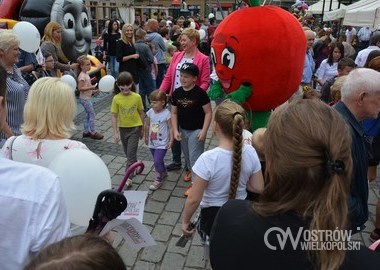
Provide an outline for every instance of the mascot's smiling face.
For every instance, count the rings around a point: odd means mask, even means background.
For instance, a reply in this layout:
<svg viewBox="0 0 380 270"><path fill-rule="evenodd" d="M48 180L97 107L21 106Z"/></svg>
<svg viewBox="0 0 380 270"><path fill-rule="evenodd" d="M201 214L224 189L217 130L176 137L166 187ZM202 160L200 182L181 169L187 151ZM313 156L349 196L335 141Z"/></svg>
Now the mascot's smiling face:
<svg viewBox="0 0 380 270"><path fill-rule="evenodd" d="M62 25L62 41L61 45L64 53L67 58L74 61L80 56L88 53L90 49L92 33L91 25L87 10L82 0L56 0L52 6L51 15L51 21L56 21Z"/></svg>
<svg viewBox="0 0 380 270"><path fill-rule="evenodd" d="M280 8L273 6L263 6L246 8L235 11L222 21L215 31L212 46L211 55L219 81L227 94L236 91L241 84L248 83L252 86L252 94L243 105L246 109L254 111L265 111L275 108L287 100L297 89L301 81L306 49L306 41L304 32L299 23L292 14Z"/></svg>

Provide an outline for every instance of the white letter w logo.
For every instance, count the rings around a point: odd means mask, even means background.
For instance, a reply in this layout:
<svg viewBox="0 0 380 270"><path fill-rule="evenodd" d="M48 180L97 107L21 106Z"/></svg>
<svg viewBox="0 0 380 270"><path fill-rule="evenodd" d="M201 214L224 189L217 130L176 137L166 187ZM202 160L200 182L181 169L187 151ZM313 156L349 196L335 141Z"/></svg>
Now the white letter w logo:
<svg viewBox="0 0 380 270"><path fill-rule="evenodd" d="M302 233L304 227L300 227L298 231L297 235L295 239L294 238L291 231L289 227L285 231L282 229L278 227L272 227L265 232L264 237L264 242L267 247L272 250L277 250L276 246L269 243L268 238L269 234L272 232L277 231L276 236L281 250L284 250L285 245L288 238L290 239L292 246L295 251Z"/></svg>

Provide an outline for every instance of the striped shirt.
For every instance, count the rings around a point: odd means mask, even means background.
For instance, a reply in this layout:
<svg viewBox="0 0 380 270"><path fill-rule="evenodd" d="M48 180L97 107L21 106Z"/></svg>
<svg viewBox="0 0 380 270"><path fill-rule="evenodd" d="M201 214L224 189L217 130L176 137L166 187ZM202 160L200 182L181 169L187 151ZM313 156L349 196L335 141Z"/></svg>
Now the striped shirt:
<svg viewBox="0 0 380 270"><path fill-rule="evenodd" d="M7 71L7 78L6 82L7 88L7 122L10 128L16 136L21 134L20 129L21 125L23 122L23 113L24 107L29 90L30 86L28 84L23 78L19 69L14 65L13 69L13 73ZM6 136L1 132L1 138L6 140Z"/></svg>

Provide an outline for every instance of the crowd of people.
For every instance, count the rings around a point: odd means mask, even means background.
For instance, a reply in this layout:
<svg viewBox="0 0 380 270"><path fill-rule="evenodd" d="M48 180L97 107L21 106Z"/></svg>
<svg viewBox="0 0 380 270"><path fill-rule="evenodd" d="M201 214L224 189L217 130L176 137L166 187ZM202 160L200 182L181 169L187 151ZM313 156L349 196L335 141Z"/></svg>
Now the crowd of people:
<svg viewBox="0 0 380 270"><path fill-rule="evenodd" d="M207 91L212 83L212 62L209 55L214 32L217 28L214 15L204 20L180 17L175 20L169 17L163 20L150 19L122 25L119 20L109 20L93 51L104 67L116 79L110 111L114 143L121 143L127 159L126 170L137 161L139 140L143 139L150 150L157 175L148 188L153 191L160 189L170 171L184 169L183 181L191 183L183 196L187 197L182 216L182 233L189 238L198 230L205 247L210 247L210 259L213 269L251 269L253 264L259 268L354 269L377 269L380 264L380 255L362 246L356 250L339 249L306 251L287 243L283 247L274 235L267 236L273 227L296 234L299 228L315 231L349 230L352 235L363 230L368 219L368 182L376 179L376 168L380 160L380 37L365 27L358 30L349 26L341 37L334 36L330 28L304 28L306 47L304 67L299 89L286 103L273 110L266 128L247 131L246 112L241 104L228 100L220 101L213 111ZM0 222L2 229L0 247L0 263L7 269L77 269L82 264L91 269L126 269L122 259L106 240L92 235L70 237L70 223L57 175L45 168L59 153L72 148L89 149L82 142L70 140L76 108L75 94L69 86L57 77L69 72L76 78L80 104L86 110L82 136L100 140L104 137L97 130L92 98L100 92L90 75L91 61L86 55L80 56L75 63L68 62L61 49L61 25L51 22L46 25L41 44L42 63L34 54L19 51L18 37L9 30L0 30L0 127L2 143L0 175L9 181L0 181L0 202L9 206ZM219 144L212 150L204 151L205 141L211 125ZM377 206L375 229L370 236L371 241L380 240L380 201ZM199 226L194 228L192 218L200 206ZM164 164L164 158L171 148L172 164ZM323 235L311 242L321 243L328 241ZM134 184L132 175L126 182L125 189ZM303 234L299 242L310 242ZM16 218L15 225L8 221ZM30 74L35 77L29 81Z"/></svg>

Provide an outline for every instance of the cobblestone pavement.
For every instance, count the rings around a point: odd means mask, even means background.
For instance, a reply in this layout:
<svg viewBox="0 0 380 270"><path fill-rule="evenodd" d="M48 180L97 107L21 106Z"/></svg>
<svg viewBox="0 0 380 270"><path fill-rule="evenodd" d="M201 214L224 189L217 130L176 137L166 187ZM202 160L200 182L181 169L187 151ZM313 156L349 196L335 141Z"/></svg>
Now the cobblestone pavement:
<svg viewBox="0 0 380 270"><path fill-rule="evenodd" d="M189 184L182 181L182 171L169 172L166 180L158 191L151 192L148 187L155 178L153 163L149 149L141 139L138 150L138 159L144 162L145 168L142 174L134 177L131 190L149 191L145 207L143 222L157 242L156 246L135 251L127 246L124 240L117 236L114 244L129 269L144 270L211 269L209 265L202 260L204 251L197 233L192 241L188 242L184 249L174 246L181 234L181 215L185 201L183 194ZM101 98L95 99L96 127L104 136L103 140L98 141L82 137L84 112L79 109L75 122L78 129L72 138L83 142L95 153L99 155L108 167L111 177L113 187L117 187L122 179L126 168L126 158L121 146L113 143L111 123L111 115L109 110L113 94L106 94ZM375 210L378 197L377 183L371 183L369 199L370 217L365 230L361 233L354 238L369 246L368 235L374 229ZM209 131L206 141L205 150L211 149L217 145L217 141ZM171 151L168 151L165 160L167 164L171 162Z"/></svg>

